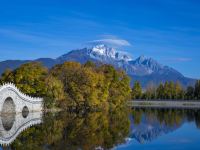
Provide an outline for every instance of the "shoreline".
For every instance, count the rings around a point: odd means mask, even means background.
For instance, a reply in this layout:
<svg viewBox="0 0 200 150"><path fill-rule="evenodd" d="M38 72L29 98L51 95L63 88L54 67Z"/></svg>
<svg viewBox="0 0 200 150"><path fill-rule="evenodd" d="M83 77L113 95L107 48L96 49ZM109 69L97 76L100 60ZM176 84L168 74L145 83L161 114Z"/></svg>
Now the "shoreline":
<svg viewBox="0 0 200 150"><path fill-rule="evenodd" d="M200 108L200 99L199 101L197 100L189 101L191 100L132 100L128 102L128 106L133 107L139 108L143 107L146 108L144 107L157 108L191 108L189 109L194 108Z"/></svg>

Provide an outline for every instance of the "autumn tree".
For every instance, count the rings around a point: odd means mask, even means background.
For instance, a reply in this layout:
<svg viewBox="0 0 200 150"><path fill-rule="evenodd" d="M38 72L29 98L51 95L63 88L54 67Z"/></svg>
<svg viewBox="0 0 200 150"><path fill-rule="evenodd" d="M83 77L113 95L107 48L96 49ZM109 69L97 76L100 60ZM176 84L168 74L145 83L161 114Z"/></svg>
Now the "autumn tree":
<svg viewBox="0 0 200 150"><path fill-rule="evenodd" d="M92 106L103 105L107 102L106 101L108 94L108 85L105 81L105 78L103 74L95 72L91 67L83 67L80 63L72 62L65 62L64 64L58 65L57 65L50 70L50 74L55 77L63 83L64 87L64 91L66 95L67 100L66 101L67 105L74 107L81 107L88 108Z"/></svg>
<svg viewBox="0 0 200 150"><path fill-rule="evenodd" d="M157 96L156 94L157 99L164 99L165 95L164 94L164 85L161 83L156 90Z"/></svg>
<svg viewBox="0 0 200 150"><path fill-rule="evenodd" d="M65 99L64 86L62 82L56 78L50 75L49 74L45 80L46 88L45 100L44 98L45 102L45 107L47 108L58 107L59 105L63 107L64 107L63 102Z"/></svg>
<svg viewBox="0 0 200 150"><path fill-rule="evenodd" d="M106 82L108 85L108 94L109 94L108 98L108 102L110 106L110 107L114 108L122 106L131 98L131 97L130 78L128 77L124 71L120 70L116 70L113 66L109 65L102 65L98 68L98 72L100 73L103 73L105 77L106 81Z"/></svg>
<svg viewBox="0 0 200 150"><path fill-rule="evenodd" d="M153 82L149 82L146 88L146 90L144 94L145 94L145 98L148 99L156 99L156 94L157 90L156 92L156 87Z"/></svg>
<svg viewBox="0 0 200 150"><path fill-rule="evenodd" d="M178 82L176 82L174 86L174 88L175 94L174 92L175 96L174 94L174 99L184 99L185 92L184 91L180 83Z"/></svg>
<svg viewBox="0 0 200 150"><path fill-rule="evenodd" d="M37 62L29 62L31 63L24 64L18 68L13 71L8 70L4 73L3 74L1 78L1 83L11 82L15 84L22 92L32 96L43 96L46 94L46 90L45 79L48 73L48 69L42 66L42 64Z"/></svg>
<svg viewBox="0 0 200 150"><path fill-rule="evenodd" d="M44 97L45 106L48 108L54 107L71 108L78 108L91 109L102 108L106 109L111 108L115 108L124 104L130 97L130 79L123 70L116 70L113 66L109 65L97 65L91 62L87 62L86 64L82 64L74 62L66 62L62 64L58 64L49 70L40 63L36 62L31 62L21 66L13 71L7 69L3 74L0 80L1 83L10 82L14 83L22 92L32 96L40 97Z"/></svg>

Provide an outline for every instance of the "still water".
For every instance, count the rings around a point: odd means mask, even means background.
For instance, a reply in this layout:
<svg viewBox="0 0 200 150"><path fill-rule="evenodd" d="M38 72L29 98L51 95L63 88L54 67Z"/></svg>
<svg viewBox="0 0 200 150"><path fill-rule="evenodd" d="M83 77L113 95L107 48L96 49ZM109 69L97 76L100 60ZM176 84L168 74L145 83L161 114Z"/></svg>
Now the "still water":
<svg viewBox="0 0 200 150"><path fill-rule="evenodd" d="M145 109L133 108L128 110L120 109L110 112L73 113L63 112L42 114L41 112L12 115L1 115L0 120L0 143L2 149L58 149L75 150L80 149L87 150L91 150L95 149L99 150L104 149L129 150L136 149L143 150L147 149L154 150L159 149L166 150L170 149L171 150L200 150L200 110L196 109Z"/></svg>

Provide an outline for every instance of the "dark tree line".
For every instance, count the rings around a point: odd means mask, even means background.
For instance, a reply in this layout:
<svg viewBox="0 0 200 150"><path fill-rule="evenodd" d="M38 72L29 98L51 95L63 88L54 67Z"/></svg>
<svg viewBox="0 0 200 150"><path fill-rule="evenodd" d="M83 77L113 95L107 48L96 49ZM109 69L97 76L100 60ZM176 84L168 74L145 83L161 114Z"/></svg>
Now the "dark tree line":
<svg viewBox="0 0 200 150"><path fill-rule="evenodd" d="M134 123L136 126L140 124L144 119L144 117L146 118L145 121L146 120L150 123L152 123L152 120L156 122L158 121L162 126L164 125L172 128L176 128L185 122L185 121L190 122L195 122L197 128L200 129L200 111L197 109L172 109L154 108L135 108L133 109L132 110L132 114L134 122Z"/></svg>
<svg viewBox="0 0 200 150"><path fill-rule="evenodd" d="M173 83L175 82L169 82L161 83L160 85L156 86L153 84L149 84L145 90L142 90L142 88L139 82L136 81L132 89L132 99L166 99L189 100L200 100L200 80L197 80L195 86L190 86L185 89L181 86L179 82Z"/></svg>

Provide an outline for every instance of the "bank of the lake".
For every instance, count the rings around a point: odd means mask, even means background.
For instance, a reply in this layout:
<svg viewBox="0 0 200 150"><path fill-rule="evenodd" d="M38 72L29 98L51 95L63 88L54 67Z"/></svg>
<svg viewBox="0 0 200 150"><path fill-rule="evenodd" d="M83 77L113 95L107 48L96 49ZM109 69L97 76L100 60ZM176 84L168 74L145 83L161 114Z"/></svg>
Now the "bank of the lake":
<svg viewBox="0 0 200 150"><path fill-rule="evenodd" d="M128 102L128 105L134 107L147 107L158 108L156 107L161 108L200 108L200 100L132 100Z"/></svg>

